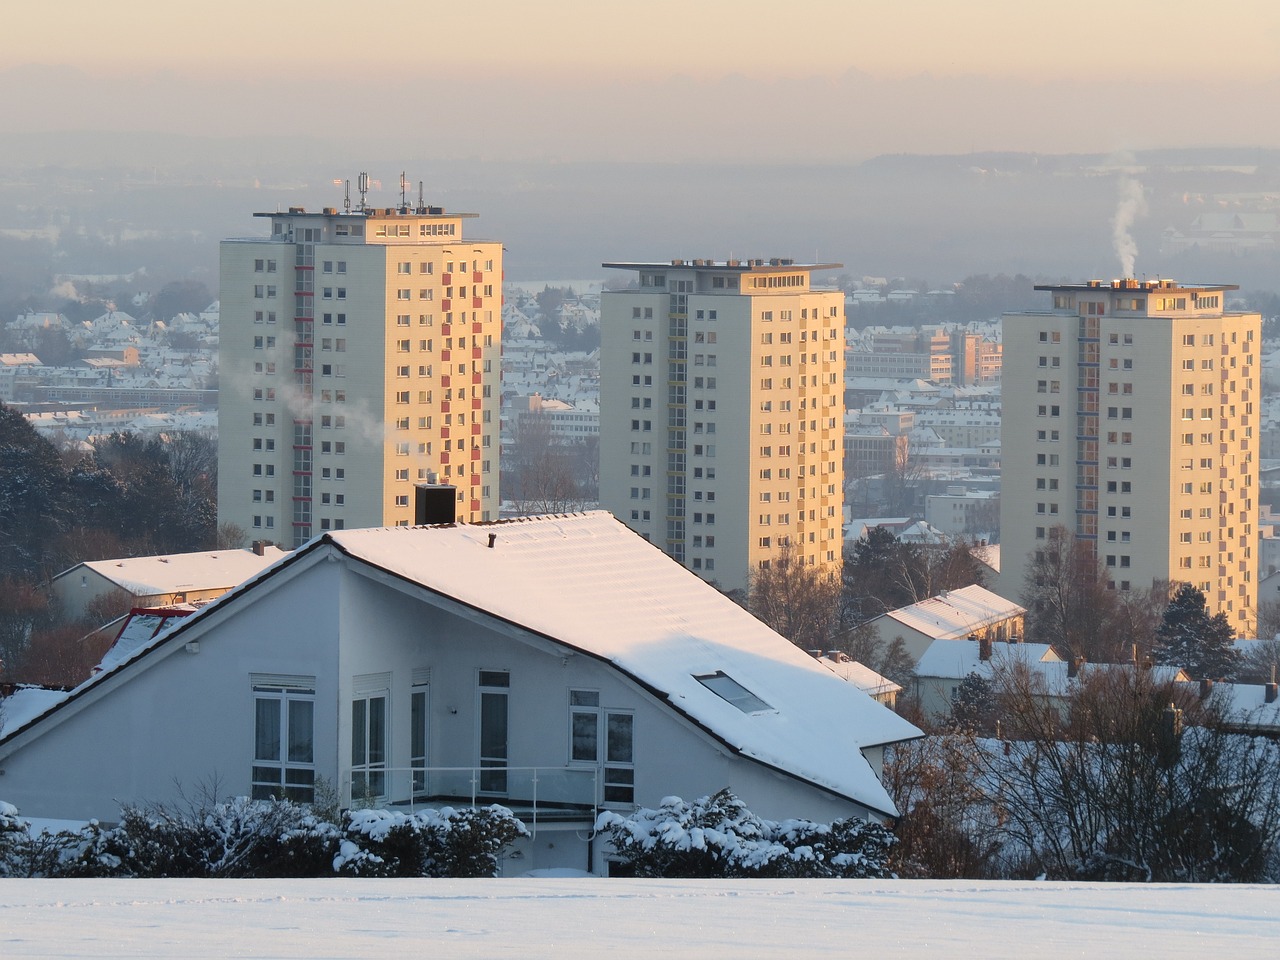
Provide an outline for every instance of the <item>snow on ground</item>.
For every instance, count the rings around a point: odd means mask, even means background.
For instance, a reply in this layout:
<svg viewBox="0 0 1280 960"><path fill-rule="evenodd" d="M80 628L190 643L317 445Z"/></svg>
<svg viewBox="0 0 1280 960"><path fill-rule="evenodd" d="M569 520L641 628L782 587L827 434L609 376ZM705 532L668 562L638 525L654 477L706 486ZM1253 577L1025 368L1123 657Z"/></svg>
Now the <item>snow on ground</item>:
<svg viewBox="0 0 1280 960"><path fill-rule="evenodd" d="M546 878L511 880L314 880L256 881L0 880L0 955L7 957L305 957L402 956L558 958L638 957L660 954L696 958L945 956L950 960L969 958L1145 957L1263 956L1280 938L1280 887L906 881L644 881Z"/></svg>

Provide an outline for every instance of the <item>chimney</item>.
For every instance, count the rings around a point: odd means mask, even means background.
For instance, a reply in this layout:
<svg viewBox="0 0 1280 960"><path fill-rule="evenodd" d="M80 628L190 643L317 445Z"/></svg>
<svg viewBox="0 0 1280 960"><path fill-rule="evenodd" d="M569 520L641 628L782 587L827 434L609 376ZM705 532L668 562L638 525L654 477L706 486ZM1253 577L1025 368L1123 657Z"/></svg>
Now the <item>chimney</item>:
<svg viewBox="0 0 1280 960"><path fill-rule="evenodd" d="M1276 702L1280 686L1274 681L1265 684L1264 703L1272 703Z"/></svg>
<svg viewBox="0 0 1280 960"><path fill-rule="evenodd" d="M985 662L990 660L992 656L992 641L990 637L984 635L978 639L979 649L979 657L980 661Z"/></svg>
<svg viewBox="0 0 1280 960"><path fill-rule="evenodd" d="M1208 699L1212 692L1214 685L1214 681L1211 679L1205 678L1200 680L1199 697L1203 700Z"/></svg>
<svg viewBox="0 0 1280 960"><path fill-rule="evenodd" d="M261 540L254 540L251 545L252 551L255 555L261 557L265 556L265 549L269 541Z"/></svg>
<svg viewBox="0 0 1280 960"><path fill-rule="evenodd" d="M1068 661L1068 678L1077 678L1083 666L1086 662L1085 658L1077 655Z"/></svg>
<svg viewBox="0 0 1280 960"><path fill-rule="evenodd" d="M415 526L456 523L456 514L457 492L455 486L447 484L417 484L415 488Z"/></svg>

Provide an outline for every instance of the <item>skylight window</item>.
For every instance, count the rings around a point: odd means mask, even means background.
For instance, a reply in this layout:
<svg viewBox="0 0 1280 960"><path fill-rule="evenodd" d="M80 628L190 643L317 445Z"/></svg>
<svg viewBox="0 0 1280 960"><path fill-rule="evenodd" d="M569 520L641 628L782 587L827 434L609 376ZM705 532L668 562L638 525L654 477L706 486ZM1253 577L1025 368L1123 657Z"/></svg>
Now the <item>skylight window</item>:
<svg viewBox="0 0 1280 960"><path fill-rule="evenodd" d="M722 671L708 675L694 676L700 683L717 695L744 713L751 714L774 710L772 706L752 693Z"/></svg>

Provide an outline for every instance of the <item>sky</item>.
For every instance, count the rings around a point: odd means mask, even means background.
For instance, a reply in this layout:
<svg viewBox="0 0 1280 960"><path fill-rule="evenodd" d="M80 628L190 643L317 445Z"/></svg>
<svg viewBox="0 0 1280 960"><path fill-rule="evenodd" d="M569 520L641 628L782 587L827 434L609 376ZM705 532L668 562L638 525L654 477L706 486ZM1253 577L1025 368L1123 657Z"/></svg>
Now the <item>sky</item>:
<svg viewBox="0 0 1280 960"><path fill-rule="evenodd" d="M1228 0L1213 5L1218 31L1209 27L1204 3L1181 0L1074 0L1069 4L1028 3L1023 0L859 0L793 0L646 0L645 4L612 0L492 0L482 5L404 0L271 0L229 0L203 5L162 3L157 0L62 0L56 3L24 3L6 12L9 35L24 41L5 45L0 62L8 66L26 63L75 64L93 72L242 68L276 74L328 69L337 61L360 71L466 70L664 76L679 72L701 78L736 73L756 77L838 76L852 69L880 77L969 74L1037 80L1080 76L1095 71L1132 78L1151 72L1195 78L1210 69L1242 81L1275 76L1280 42L1280 7L1266 0Z"/></svg>
<svg viewBox="0 0 1280 960"><path fill-rule="evenodd" d="M1234 885L1146 885L953 881L657 881L543 878L494 880L0 880L0 924L6 957L297 957L412 956L557 958L682 956L710 960L751 958L946 957L950 960L1055 960L1067 957L1260 957L1272 952L1280 931L1275 887Z"/></svg>
<svg viewBox="0 0 1280 960"><path fill-rule="evenodd" d="M271 0L228 0L199 6L146 0L61 0L55 4L27 2L6 11L6 34L23 40L0 49L0 84L24 95L0 100L0 133L103 129L219 136L370 136L384 143L429 141L432 151L451 156L670 160L860 159L886 152L963 152L976 150L1101 151L1210 144L1280 146L1280 131L1264 121L1280 93L1280 5L1268 0L1219 0L1210 27L1205 5L1184 0L1080 0L1052 5L1013 0L792 0L646 0L644 4L611 0L491 0L483 5L405 0Z"/></svg>

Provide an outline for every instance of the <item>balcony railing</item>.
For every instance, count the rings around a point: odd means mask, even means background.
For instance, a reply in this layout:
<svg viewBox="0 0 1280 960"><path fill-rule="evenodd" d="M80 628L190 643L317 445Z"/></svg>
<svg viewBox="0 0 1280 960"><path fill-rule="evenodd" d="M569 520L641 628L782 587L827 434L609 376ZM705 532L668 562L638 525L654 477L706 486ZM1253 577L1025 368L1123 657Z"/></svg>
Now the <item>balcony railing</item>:
<svg viewBox="0 0 1280 960"><path fill-rule="evenodd" d="M392 767L342 772L341 799L346 806L375 806L412 811L450 806L485 806L496 803L510 808L535 835L538 823L592 822L600 802L599 770L594 767Z"/></svg>

